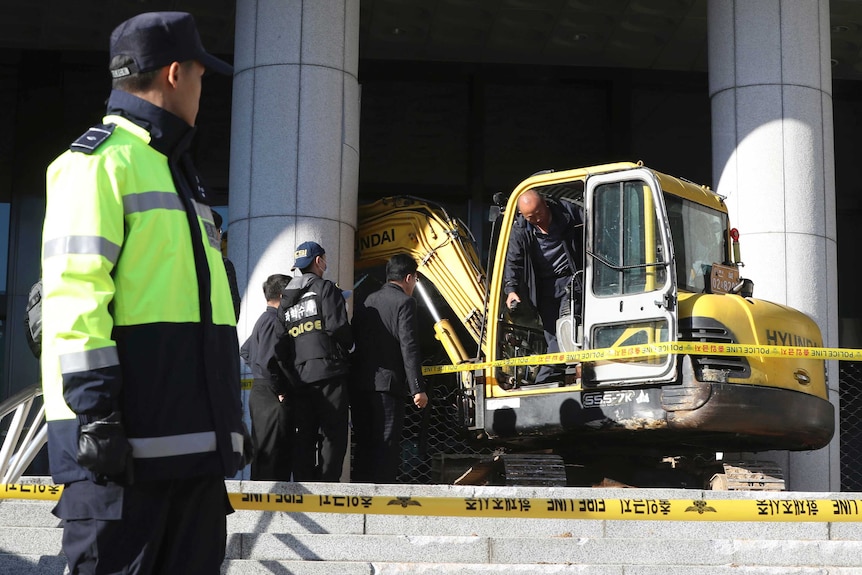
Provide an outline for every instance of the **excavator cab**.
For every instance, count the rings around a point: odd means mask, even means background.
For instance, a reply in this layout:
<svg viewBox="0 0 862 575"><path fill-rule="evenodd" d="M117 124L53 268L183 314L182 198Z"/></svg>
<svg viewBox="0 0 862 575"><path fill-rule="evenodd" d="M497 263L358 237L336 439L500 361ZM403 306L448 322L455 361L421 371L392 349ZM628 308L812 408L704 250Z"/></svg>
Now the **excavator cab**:
<svg viewBox="0 0 862 575"><path fill-rule="evenodd" d="M509 200L509 212L516 212L517 198L528 189L534 189L547 198L575 204L584 217L576 232L576 272L572 278L556 326L556 334L561 352L671 342L677 333L675 271L670 229L659 222L667 222L660 184L651 169L636 168L603 174L578 173L544 174L539 177L549 182L524 184ZM675 378L676 356L668 355L663 357L625 358L592 362L581 371L568 364L559 371L566 374L552 385L595 387L668 382ZM488 320L496 324L497 360L547 353L538 315L506 310L504 293L499 293L496 317ZM496 369L495 376L498 385L505 390L535 384L535 373L542 367L514 365ZM496 265L505 265L505 251L511 234L504 231L516 220L514 213L504 220Z"/></svg>

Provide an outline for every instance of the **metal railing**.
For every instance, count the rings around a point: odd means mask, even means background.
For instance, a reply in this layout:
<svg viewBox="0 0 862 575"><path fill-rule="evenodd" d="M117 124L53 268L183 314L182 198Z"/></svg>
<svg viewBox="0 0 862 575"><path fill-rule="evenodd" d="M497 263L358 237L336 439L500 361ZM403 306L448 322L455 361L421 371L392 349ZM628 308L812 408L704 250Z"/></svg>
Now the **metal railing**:
<svg viewBox="0 0 862 575"><path fill-rule="evenodd" d="M34 384L0 403L0 429L4 429L6 418L11 415L0 450L0 476L5 484L16 483L47 441L47 430L41 385ZM38 404L38 409L33 410Z"/></svg>

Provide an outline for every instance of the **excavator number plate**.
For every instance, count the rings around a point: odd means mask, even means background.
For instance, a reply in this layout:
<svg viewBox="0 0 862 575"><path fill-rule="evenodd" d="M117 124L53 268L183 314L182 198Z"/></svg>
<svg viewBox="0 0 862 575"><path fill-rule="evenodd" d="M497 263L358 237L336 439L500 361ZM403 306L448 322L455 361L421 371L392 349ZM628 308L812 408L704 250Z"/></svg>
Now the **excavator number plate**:
<svg viewBox="0 0 862 575"><path fill-rule="evenodd" d="M736 287L739 282L739 271L734 267L715 263L711 266L710 281L710 292L714 294L722 294L730 292Z"/></svg>

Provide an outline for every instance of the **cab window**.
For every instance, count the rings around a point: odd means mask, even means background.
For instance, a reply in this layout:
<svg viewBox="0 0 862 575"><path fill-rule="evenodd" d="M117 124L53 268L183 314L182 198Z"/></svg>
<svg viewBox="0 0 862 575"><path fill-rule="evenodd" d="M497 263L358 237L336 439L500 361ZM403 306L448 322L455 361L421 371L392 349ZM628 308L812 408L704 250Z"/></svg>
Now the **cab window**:
<svg viewBox="0 0 862 575"><path fill-rule="evenodd" d="M650 188L642 181L604 183L596 188L594 198L593 254L595 265L592 290L597 296L615 296L647 292L662 288L666 281L666 268L664 264L667 257L662 252L660 235Z"/></svg>

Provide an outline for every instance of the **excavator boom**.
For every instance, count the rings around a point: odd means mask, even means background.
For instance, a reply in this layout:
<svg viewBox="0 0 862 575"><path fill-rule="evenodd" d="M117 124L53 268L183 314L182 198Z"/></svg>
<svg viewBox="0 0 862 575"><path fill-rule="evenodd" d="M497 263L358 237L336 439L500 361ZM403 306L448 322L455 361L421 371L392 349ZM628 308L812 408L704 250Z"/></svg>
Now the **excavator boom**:
<svg viewBox="0 0 862 575"><path fill-rule="evenodd" d="M414 257L419 265L419 273L435 286L477 345L479 343L484 313L486 285L484 273L475 249L475 241L464 223L448 214L439 204L408 196L387 197L359 208L359 227L357 231L355 270L359 272L368 268L384 265L391 255L406 253ZM435 316L437 335L454 364L467 360L466 353L448 323L441 323L443 318ZM447 339L455 338L455 342L446 344ZM420 296L424 293L420 286Z"/></svg>

